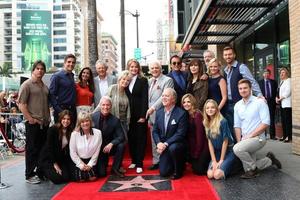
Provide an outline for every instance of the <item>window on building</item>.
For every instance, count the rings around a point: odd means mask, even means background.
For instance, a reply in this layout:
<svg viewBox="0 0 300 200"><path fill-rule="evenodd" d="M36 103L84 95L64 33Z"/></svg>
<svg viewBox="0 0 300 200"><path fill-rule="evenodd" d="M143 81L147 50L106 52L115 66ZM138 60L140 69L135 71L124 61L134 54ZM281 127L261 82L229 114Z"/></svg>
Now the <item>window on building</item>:
<svg viewBox="0 0 300 200"><path fill-rule="evenodd" d="M66 43L66 38L54 38L53 42L56 43Z"/></svg>
<svg viewBox="0 0 300 200"><path fill-rule="evenodd" d="M54 59L59 60L61 59L62 61L64 59L66 55L54 55Z"/></svg>
<svg viewBox="0 0 300 200"><path fill-rule="evenodd" d="M57 35L66 35L66 30L57 30L52 32L54 33L52 34Z"/></svg>
<svg viewBox="0 0 300 200"><path fill-rule="evenodd" d="M53 17L55 19L65 19L66 18L66 14L54 14Z"/></svg>
<svg viewBox="0 0 300 200"><path fill-rule="evenodd" d="M62 47L54 47L54 51L66 51L67 48L64 46L60 46Z"/></svg>
<svg viewBox="0 0 300 200"><path fill-rule="evenodd" d="M54 27L66 27L66 22L55 22L53 23Z"/></svg>
<svg viewBox="0 0 300 200"><path fill-rule="evenodd" d="M62 10L62 9L61 5L54 5L53 8L54 11Z"/></svg>

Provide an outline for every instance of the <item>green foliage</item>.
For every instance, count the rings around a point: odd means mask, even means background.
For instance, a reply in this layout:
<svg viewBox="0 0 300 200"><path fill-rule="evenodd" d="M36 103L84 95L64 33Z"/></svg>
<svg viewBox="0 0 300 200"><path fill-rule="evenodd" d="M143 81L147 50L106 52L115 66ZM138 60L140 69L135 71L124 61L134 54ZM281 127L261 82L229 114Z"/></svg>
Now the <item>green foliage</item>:
<svg viewBox="0 0 300 200"><path fill-rule="evenodd" d="M0 65L0 76L5 77L10 77L11 79L12 75L11 77L12 71L12 64L8 62L5 62L2 67Z"/></svg>

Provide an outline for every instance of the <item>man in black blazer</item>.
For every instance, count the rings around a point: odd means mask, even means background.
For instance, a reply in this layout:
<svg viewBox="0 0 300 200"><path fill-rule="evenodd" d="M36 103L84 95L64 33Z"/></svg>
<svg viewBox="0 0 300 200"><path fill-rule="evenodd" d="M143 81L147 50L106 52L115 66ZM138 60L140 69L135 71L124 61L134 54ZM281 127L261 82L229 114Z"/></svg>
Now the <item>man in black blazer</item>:
<svg viewBox="0 0 300 200"><path fill-rule="evenodd" d="M174 87L175 90L177 94L177 100L176 104L177 106L181 106L181 99L186 92L187 82L187 73L182 71L181 70L182 64L182 60L179 56L175 55L170 58L171 71L167 76L171 77L173 79Z"/></svg>
<svg viewBox="0 0 300 200"><path fill-rule="evenodd" d="M276 81L270 78L271 73L269 69L265 69L263 75L263 79L259 81L259 85L263 95L267 101L268 107L269 107L270 119L270 126L269 130L270 138L276 140L275 133L275 118L276 102L277 86L278 86Z"/></svg>
<svg viewBox="0 0 300 200"><path fill-rule="evenodd" d="M112 166L112 171L111 169L112 174L116 175L120 177L124 177L124 171L121 172L120 169L123 159L125 147L125 138L121 127L120 120L116 117L111 114L111 110L112 104L110 97L106 96L103 96L100 101L100 111L97 111L92 114L92 119L95 126L94 127L101 130L102 136L102 144L100 152L98 159L98 176L102 177L106 176L106 170L108 163L109 155L114 155L114 158Z"/></svg>
<svg viewBox="0 0 300 200"><path fill-rule="evenodd" d="M170 88L166 88L162 95L162 102L164 107L157 111L152 133L153 134L153 138L156 144L158 154L160 154L159 165L160 176L171 176L172 179L178 179L182 177L184 169L185 161L185 152L186 147L185 142L185 138L187 130L188 122L188 118L187 114L184 110L179 107L175 106L176 100L176 93L174 89Z"/></svg>

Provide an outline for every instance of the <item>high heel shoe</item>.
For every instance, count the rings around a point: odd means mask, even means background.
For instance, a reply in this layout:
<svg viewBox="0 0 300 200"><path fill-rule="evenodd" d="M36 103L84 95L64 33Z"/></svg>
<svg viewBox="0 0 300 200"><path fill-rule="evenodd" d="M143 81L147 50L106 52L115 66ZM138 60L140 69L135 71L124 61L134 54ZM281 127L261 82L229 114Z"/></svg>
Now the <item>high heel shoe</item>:
<svg viewBox="0 0 300 200"><path fill-rule="evenodd" d="M280 141L284 141L286 138L287 137L282 137L278 140Z"/></svg>
<svg viewBox="0 0 300 200"><path fill-rule="evenodd" d="M288 143L292 142L292 140L287 138L284 140L284 143Z"/></svg>

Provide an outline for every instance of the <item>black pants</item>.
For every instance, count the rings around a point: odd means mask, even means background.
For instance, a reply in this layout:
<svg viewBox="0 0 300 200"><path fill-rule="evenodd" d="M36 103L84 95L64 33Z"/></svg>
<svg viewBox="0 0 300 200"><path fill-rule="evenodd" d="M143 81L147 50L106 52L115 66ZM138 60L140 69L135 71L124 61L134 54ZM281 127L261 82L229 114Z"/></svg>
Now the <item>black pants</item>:
<svg viewBox="0 0 300 200"><path fill-rule="evenodd" d="M47 135L48 126L42 126L42 127L38 124L34 124L32 125L27 122L25 123L26 133L26 145L25 160L26 166L25 173L26 179L27 179L35 175L40 175L39 173L40 171L38 166L39 154L46 141ZM36 170L35 172L35 168L37 168Z"/></svg>
<svg viewBox="0 0 300 200"><path fill-rule="evenodd" d="M267 101L270 115L270 123L269 132L271 140L273 138L275 138L275 117L276 103L273 101L269 100Z"/></svg>
<svg viewBox="0 0 300 200"><path fill-rule="evenodd" d="M169 145L160 156L159 163L159 167L160 175L165 177L166 176L171 176L169 175L175 174L179 176L182 176L183 174L185 163L185 151L186 149L184 144L182 143L172 143L174 144Z"/></svg>
<svg viewBox="0 0 300 200"><path fill-rule="evenodd" d="M292 140L292 108L288 107L290 108L281 108L281 120L283 132L283 137L284 139L287 138L290 140Z"/></svg>
<svg viewBox="0 0 300 200"><path fill-rule="evenodd" d="M146 145L147 135L147 122L141 123L137 123L136 121L132 120L133 122L130 123L128 135L129 152L132 160L132 163L136 164L136 167L143 167L143 162L145 154Z"/></svg>
<svg viewBox="0 0 300 200"><path fill-rule="evenodd" d="M97 174L100 176L98 177L103 177L107 175L107 169L109 158L110 155L114 155L112 167L112 169L117 170L120 168L123 160L125 148L125 143L119 143L121 144L114 145L111 150L109 154L105 153L103 153L103 147L101 150L98 158L97 165Z"/></svg>
<svg viewBox="0 0 300 200"><path fill-rule="evenodd" d="M70 179L69 170L70 172L69 165L71 163L60 163L59 166L60 167L62 171L62 175L58 174L54 168L53 164L49 164L48 166L43 167L43 172L46 177L55 184L59 184L64 183L69 181Z"/></svg>
<svg viewBox="0 0 300 200"><path fill-rule="evenodd" d="M210 155L209 151L204 151L200 154L199 158L191 158L190 161L192 165L192 169L195 174L200 175L206 175L208 167L210 160Z"/></svg>

